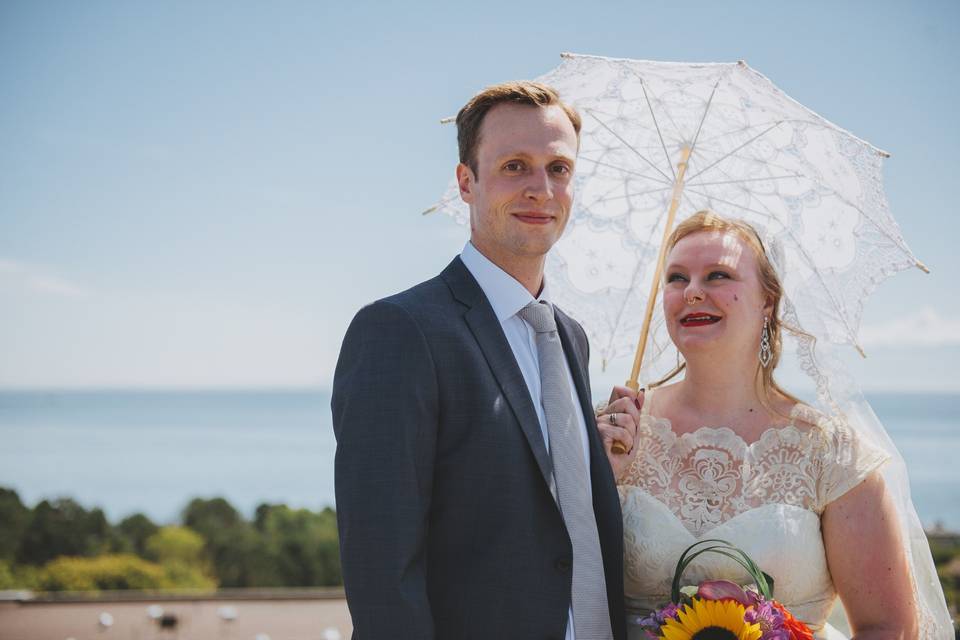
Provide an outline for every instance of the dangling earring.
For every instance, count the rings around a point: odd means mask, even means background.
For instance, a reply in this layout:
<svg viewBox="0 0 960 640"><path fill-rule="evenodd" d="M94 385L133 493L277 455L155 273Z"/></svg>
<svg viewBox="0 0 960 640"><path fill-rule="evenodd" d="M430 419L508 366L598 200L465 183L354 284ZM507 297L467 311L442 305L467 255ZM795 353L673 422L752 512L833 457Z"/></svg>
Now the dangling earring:
<svg viewBox="0 0 960 640"><path fill-rule="evenodd" d="M770 343L769 323L769 319L765 316L761 337L759 353L759 360L764 369L768 366L772 358L772 351Z"/></svg>

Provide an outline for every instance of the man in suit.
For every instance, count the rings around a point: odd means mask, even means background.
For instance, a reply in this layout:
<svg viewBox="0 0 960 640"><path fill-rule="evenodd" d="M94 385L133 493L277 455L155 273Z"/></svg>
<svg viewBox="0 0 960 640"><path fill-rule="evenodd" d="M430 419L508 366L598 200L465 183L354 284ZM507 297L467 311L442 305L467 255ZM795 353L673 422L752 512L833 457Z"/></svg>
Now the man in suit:
<svg viewBox="0 0 960 640"><path fill-rule="evenodd" d="M457 115L460 162L456 171L462 199L470 205L471 240L439 276L361 309L345 335L335 375L332 404L336 438L336 492L343 575L356 638L608 640L624 638L621 513L614 480L591 409L587 339L580 325L549 304L549 292L543 277L545 256L567 224L573 197L572 177L579 141L580 117L548 87L527 81L493 86L474 97ZM633 421L633 415L619 414L620 424Z"/></svg>

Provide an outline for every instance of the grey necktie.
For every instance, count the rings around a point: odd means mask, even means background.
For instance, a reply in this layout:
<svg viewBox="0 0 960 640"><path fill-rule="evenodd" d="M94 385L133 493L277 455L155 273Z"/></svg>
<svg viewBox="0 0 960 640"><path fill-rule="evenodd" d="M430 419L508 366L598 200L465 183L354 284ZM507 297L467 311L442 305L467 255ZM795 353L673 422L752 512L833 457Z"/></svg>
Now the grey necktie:
<svg viewBox="0 0 960 640"><path fill-rule="evenodd" d="M535 330L541 381L541 397L547 424L550 452L559 505L573 547L572 605L576 640L606 640L612 638L603 565L596 522L576 412L567 378L562 347L558 334L553 310L548 303L532 302L518 313Z"/></svg>

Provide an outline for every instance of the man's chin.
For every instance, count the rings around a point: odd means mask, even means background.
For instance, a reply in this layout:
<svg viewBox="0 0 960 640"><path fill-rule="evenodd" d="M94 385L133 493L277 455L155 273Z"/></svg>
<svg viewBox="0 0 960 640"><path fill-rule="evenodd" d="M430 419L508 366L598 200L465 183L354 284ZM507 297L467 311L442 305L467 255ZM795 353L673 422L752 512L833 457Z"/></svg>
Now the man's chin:
<svg viewBox="0 0 960 640"><path fill-rule="evenodd" d="M526 237L515 244L516 252L520 255L532 258L539 257L544 257L551 249L559 238L552 234L547 236L532 238Z"/></svg>
<svg viewBox="0 0 960 640"><path fill-rule="evenodd" d="M532 225L525 225L521 224L520 228L514 230L513 238L515 246L519 247L523 247L533 252L545 253L561 238L563 227L556 224L557 223L542 226Z"/></svg>

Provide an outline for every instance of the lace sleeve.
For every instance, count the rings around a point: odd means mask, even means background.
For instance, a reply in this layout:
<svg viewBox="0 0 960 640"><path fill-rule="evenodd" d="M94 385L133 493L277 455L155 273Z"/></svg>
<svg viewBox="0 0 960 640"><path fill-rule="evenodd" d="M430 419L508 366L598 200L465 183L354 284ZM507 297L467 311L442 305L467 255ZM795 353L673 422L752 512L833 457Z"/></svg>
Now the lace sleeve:
<svg viewBox="0 0 960 640"><path fill-rule="evenodd" d="M822 512L828 504L839 498L864 480L890 458L889 454L865 439L842 420L834 418L821 418L817 424L823 435L821 451L821 474L817 490L818 512Z"/></svg>

